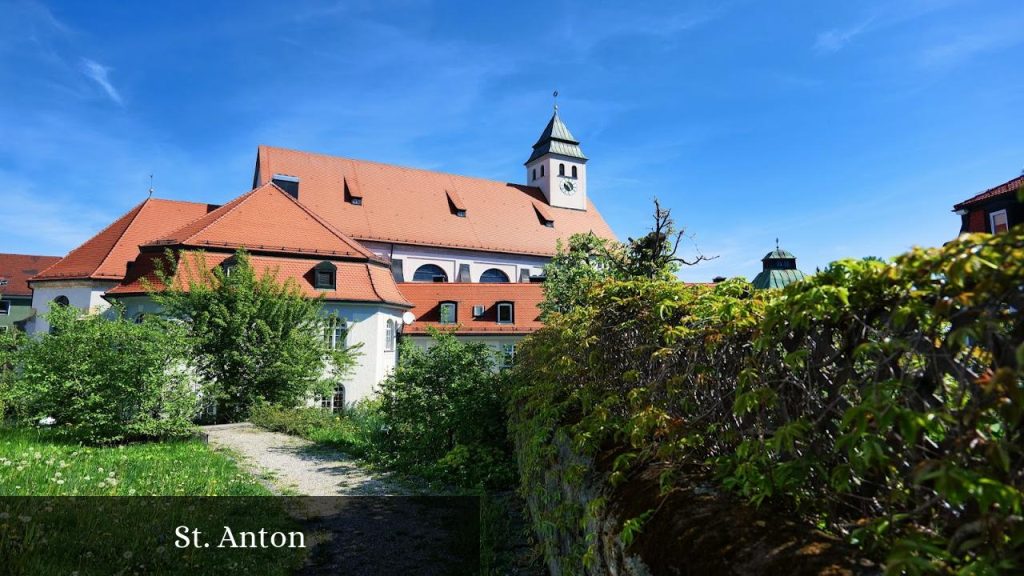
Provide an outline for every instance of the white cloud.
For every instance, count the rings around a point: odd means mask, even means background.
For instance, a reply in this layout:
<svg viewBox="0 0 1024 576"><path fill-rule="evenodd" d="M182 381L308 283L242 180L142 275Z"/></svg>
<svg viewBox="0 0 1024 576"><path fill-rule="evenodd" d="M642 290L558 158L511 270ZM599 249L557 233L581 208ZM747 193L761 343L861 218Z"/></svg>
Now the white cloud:
<svg viewBox="0 0 1024 576"><path fill-rule="evenodd" d="M831 53L839 51L843 48L852 40L867 30L870 23L870 20L850 28L842 29L833 29L820 33L817 38L814 46L817 51Z"/></svg>
<svg viewBox="0 0 1024 576"><path fill-rule="evenodd" d="M109 80L109 73L111 69L87 58L82 58L82 64L83 72L100 86L113 101L119 105L123 105L122 99L119 93Z"/></svg>

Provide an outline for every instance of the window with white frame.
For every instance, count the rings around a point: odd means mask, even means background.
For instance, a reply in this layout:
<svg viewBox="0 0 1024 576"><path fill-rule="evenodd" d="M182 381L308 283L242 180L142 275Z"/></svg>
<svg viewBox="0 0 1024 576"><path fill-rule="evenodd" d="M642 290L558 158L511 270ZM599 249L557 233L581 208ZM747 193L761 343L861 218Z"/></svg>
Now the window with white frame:
<svg viewBox="0 0 1024 576"><path fill-rule="evenodd" d="M8 315L10 312L11 305L10 301L0 301L0 315Z"/></svg>
<svg viewBox="0 0 1024 576"><path fill-rule="evenodd" d="M457 317L457 303L453 302L441 302L439 308L439 321L443 324L455 324Z"/></svg>
<svg viewBox="0 0 1024 576"><path fill-rule="evenodd" d="M331 350L337 350L344 349L347 344L347 323L344 318L334 318L325 323L324 332L324 339L326 347Z"/></svg>
<svg viewBox="0 0 1024 576"><path fill-rule="evenodd" d="M1007 212L1005 209L991 213L990 218L991 230L993 234L1003 233L1007 231L1009 226Z"/></svg>
<svg viewBox="0 0 1024 576"><path fill-rule="evenodd" d="M388 319L386 323L385 338L385 351L388 352L394 351L396 340L396 322L392 319Z"/></svg>
<svg viewBox="0 0 1024 576"><path fill-rule="evenodd" d="M510 324L514 323L514 304L510 302L501 302L497 304L497 322L500 324Z"/></svg>
<svg viewBox="0 0 1024 576"><path fill-rule="evenodd" d="M501 359L503 368L508 368L512 367L514 363L515 351L515 344L502 344L502 357Z"/></svg>
<svg viewBox="0 0 1024 576"><path fill-rule="evenodd" d="M332 394L328 396L324 396L320 398L320 407L335 413L343 410L345 406L345 387L341 384L337 384L333 390Z"/></svg>

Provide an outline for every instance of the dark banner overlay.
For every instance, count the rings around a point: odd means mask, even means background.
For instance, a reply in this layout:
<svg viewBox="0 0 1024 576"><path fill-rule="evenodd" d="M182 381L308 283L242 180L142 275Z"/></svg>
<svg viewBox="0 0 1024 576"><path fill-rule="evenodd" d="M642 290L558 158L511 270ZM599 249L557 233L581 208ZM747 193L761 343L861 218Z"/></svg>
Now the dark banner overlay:
<svg viewBox="0 0 1024 576"><path fill-rule="evenodd" d="M480 499L473 497L410 497L370 496L358 497L0 497L0 574L21 575L163 574L332 575L470 575L479 573Z"/></svg>

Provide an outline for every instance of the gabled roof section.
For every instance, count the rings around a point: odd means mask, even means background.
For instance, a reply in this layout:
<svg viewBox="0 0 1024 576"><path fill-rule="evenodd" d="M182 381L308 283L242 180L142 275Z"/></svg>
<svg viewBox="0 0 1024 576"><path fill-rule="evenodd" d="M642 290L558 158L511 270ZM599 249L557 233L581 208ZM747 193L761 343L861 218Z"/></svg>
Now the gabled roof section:
<svg viewBox="0 0 1024 576"><path fill-rule="evenodd" d="M538 140L534 145L532 154L525 164L529 164L543 155L550 153L587 160L579 145L579 141L575 139L567 127L560 118L556 109L554 114Z"/></svg>
<svg viewBox="0 0 1024 576"><path fill-rule="evenodd" d="M1015 195L1020 188L1024 187L1024 174L997 186L984 191L966 200L955 205L953 210L958 210L971 207L986 201L1004 196Z"/></svg>
<svg viewBox="0 0 1024 576"><path fill-rule="evenodd" d="M146 243L207 214L216 207L207 204L148 198L60 260L32 278L32 281L80 279L118 280L124 278L128 262L134 260L140 244Z"/></svg>
<svg viewBox="0 0 1024 576"><path fill-rule="evenodd" d="M294 280L304 296L312 297L323 296L326 300L352 302L386 304L407 308L413 305L400 294L389 268L367 261L329 260L336 268L336 287L330 290L316 289L313 282L313 270L325 260L303 257L252 254L249 258L256 273L260 275L276 272L278 281ZM161 251L148 251L140 254L128 278L118 286L105 293L113 298L145 294L150 290L161 290L166 287L160 282L156 272L166 254ZM187 290L190 283L201 279L200 269L211 271L233 256L231 252L209 252L191 249L185 249L172 252L177 261L174 282L177 286Z"/></svg>
<svg viewBox="0 0 1024 576"><path fill-rule="evenodd" d="M51 256L23 255L18 254L0 254L0 296L32 296L32 291L28 284L28 280L47 268L60 261L61 257Z"/></svg>
<svg viewBox="0 0 1024 576"><path fill-rule="evenodd" d="M296 174L301 180L298 201L336 228L357 240L517 254L551 256L555 254L558 239L566 239L573 234L592 232L602 238L615 239L614 235L591 201L586 211L549 207L539 188L384 164L266 146L259 146L259 184L266 184L273 173ZM544 204L558 225L554 228L544 226L537 218L534 201ZM452 218L448 192L455 192L466 211L466 218ZM358 189L363 200L360 206L345 201L346 183L350 190Z"/></svg>
<svg viewBox="0 0 1024 576"><path fill-rule="evenodd" d="M313 254L379 261L377 256L327 222L273 183L267 183L235 199L218 209L148 244L148 246L179 246L197 248L225 248L232 249L242 247L255 251L297 254Z"/></svg>

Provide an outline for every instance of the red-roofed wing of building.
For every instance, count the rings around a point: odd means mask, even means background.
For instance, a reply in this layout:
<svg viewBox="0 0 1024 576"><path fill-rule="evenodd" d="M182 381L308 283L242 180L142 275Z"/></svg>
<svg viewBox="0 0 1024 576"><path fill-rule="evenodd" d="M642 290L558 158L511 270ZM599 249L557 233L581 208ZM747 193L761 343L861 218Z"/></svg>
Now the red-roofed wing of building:
<svg viewBox="0 0 1024 576"><path fill-rule="evenodd" d="M404 307L412 306L398 290L387 263L313 213L277 186L269 183L241 196L207 215L144 246L125 281L107 292L108 296L118 297L144 294L150 290L163 288L155 272L169 249L176 261L175 283L186 290L192 281L205 281L206 274L232 256L237 249L244 248L252 253L250 260L258 275L275 272L280 281L293 280L304 294L311 297L322 296L328 300L380 303ZM325 261L334 270L333 288L317 288L314 281L314 269Z"/></svg>
<svg viewBox="0 0 1024 576"><path fill-rule="evenodd" d="M257 185L272 182L277 174L297 179L298 201L356 240L487 251L513 254L554 256L557 239L566 239L573 234L591 232L607 239L615 236L594 206L578 210L548 206L539 188L455 175L265 146L259 146L255 179ZM538 203L544 205L549 223L542 222L535 207Z"/></svg>
<svg viewBox="0 0 1024 576"><path fill-rule="evenodd" d="M524 283L472 284L446 283L401 283L397 286L404 296L414 304L413 313L415 321L404 329L404 335L426 334L429 328L450 330L462 335L518 335L531 333L542 327L539 306L543 299L543 286L539 284ZM442 323L441 308L442 303L456 303L455 323ZM498 305L502 303L513 303L511 322L499 323ZM474 315L474 307L483 307L480 315Z"/></svg>
<svg viewBox="0 0 1024 576"><path fill-rule="evenodd" d="M207 214L214 206L199 203L183 202L149 198L133 208L127 213L58 261L33 277L32 281L80 279L120 280L125 277L127 264L136 258L139 249L139 245L159 237Z"/></svg>
<svg viewBox="0 0 1024 576"><path fill-rule="evenodd" d="M23 255L18 254L0 254L0 295L30 297L32 293L27 281L38 274L43 270L57 263L62 258L51 256Z"/></svg>

